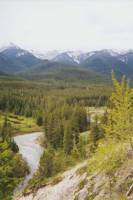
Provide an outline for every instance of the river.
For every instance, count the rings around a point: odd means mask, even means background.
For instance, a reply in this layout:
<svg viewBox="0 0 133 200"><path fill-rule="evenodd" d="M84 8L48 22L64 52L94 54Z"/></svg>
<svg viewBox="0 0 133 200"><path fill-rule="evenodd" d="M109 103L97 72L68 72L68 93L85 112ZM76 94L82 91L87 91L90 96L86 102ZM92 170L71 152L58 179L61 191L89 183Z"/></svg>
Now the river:
<svg viewBox="0 0 133 200"><path fill-rule="evenodd" d="M22 154L23 159L25 159L30 169L30 173L26 176L23 182L16 188L15 193L20 193L26 186L28 182L32 177L34 173L35 173L39 166L39 164L40 158L43 152L43 148L41 146L38 142L37 139L41 136L43 136L43 133L41 132L34 132L36 133L32 133L16 136L14 137L14 141L15 141L19 148L19 153Z"/></svg>

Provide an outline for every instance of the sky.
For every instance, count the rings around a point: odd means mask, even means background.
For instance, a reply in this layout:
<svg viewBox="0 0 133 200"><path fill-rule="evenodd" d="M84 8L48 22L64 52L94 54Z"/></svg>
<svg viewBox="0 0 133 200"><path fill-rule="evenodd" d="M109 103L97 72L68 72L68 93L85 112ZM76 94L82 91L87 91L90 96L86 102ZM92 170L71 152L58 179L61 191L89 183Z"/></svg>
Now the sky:
<svg viewBox="0 0 133 200"><path fill-rule="evenodd" d="M81 50L85 51L87 50L110 49L124 50L125 49L133 49L133 0L0 0L0 46L6 45L11 42L17 45L27 49L32 49L40 51L59 50Z"/></svg>

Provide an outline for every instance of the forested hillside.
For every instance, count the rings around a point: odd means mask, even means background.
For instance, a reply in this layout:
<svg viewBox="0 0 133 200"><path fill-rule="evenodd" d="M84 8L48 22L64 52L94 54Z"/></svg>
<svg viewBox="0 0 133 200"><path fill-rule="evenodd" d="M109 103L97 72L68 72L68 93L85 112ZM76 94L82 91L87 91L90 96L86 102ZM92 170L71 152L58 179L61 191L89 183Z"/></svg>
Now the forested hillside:
<svg viewBox="0 0 133 200"><path fill-rule="evenodd" d="M105 173L106 179L108 176L113 188L115 184L112 178L117 170L127 161L130 165L131 160L127 158L128 150L132 152L132 91L123 76L121 84L113 77L114 91L111 97L112 88L108 86L98 85L89 85L78 83L56 82L38 82L18 80L1 80L0 89L1 94L0 99L0 104L1 116L0 121L1 127L0 131L1 139L1 159L5 159L5 151L7 151L6 159L1 166L2 167L1 198L12 198L13 190L28 171L26 164L18 153L18 148L12 139L13 135L17 133L16 130L20 131L20 133L24 133L26 131L43 130L45 133L44 138L40 139L41 144L44 148L44 152L40 160L40 165L37 171L25 189L25 193L35 191L40 187L50 182L60 182L60 178L59 174L82 161L89 160L89 169L85 168L86 172L90 174L99 171L99 173ZM3 184L3 180L7 181L11 184L10 193L4 195ZM94 112L91 106L95 109L102 108L104 112ZM124 194L130 184L128 184L122 190ZM18 169L16 162L20 162L19 166L22 166ZM9 174L7 172L9 165L11 168ZM3 175L3 166L7 173ZM12 157L13 162L9 163ZM104 162L104 157L108 157ZM5 187L9 187L7 183Z"/></svg>
<svg viewBox="0 0 133 200"><path fill-rule="evenodd" d="M45 103L45 115L44 125L45 135L44 140L41 141L44 148L44 152L40 160L40 165L38 170L30 181L24 192L25 196L21 198L26 200L31 199L43 198L47 200L51 197L56 200L64 198L64 200L71 198L71 200L87 200L94 199L102 200L100 199L115 200L125 200L132 199L133 195L132 177L133 149L133 141L132 128L133 117L132 113L133 105L133 94L125 77L122 78L121 83L118 82L113 75L113 83L114 87L113 92L108 102L108 106L104 110L104 115L95 115L92 121L91 114L90 111L87 116L85 107L77 103L73 104L68 104L63 101L58 101L52 100ZM78 168L73 168L62 175L63 171L67 170L76 164ZM62 194L58 191L62 186L63 187ZM59 193L55 194L55 189ZM83 165L78 163L83 162Z"/></svg>
<svg viewBox="0 0 133 200"><path fill-rule="evenodd" d="M47 177L55 175L60 171L64 171L68 166L73 165L77 162L77 144L81 150L81 159L85 158L84 152L85 150L83 146L85 141L80 138L80 132L87 130L90 125L86 114L86 107L91 106L103 106L107 104L107 101L111 92L111 88L100 85L88 85L66 83L63 81L61 85L59 82L52 82L38 83L30 81L1 79L0 86L0 126L1 150L0 154L1 160L1 175L0 198L3 200L12 198L13 191L17 185L25 176L28 171L26 164L18 153L18 148L12 139L14 135L31 131L44 130L48 138L41 142L44 146L48 146L47 153L47 159L44 154L40 162L43 163L48 159L55 154L55 162L53 159L52 169L48 168L47 171L42 167L40 173L34 181L40 180L41 174L45 173ZM70 154L70 151L73 151L73 155L64 159L64 155ZM5 194L4 192L5 188L9 192ZM55 164L57 158L60 163ZM61 147L61 151L57 150ZM41 183L40 181L36 186Z"/></svg>
<svg viewBox="0 0 133 200"><path fill-rule="evenodd" d="M133 26L133 1L125 0L61 0L39 0L0 0L0 114L0 200L133 200Z"/></svg>
<svg viewBox="0 0 133 200"><path fill-rule="evenodd" d="M18 72L23 71L40 62L41 62L41 60L37 58L29 52L25 50L20 48L17 46L13 44L11 44L8 48L4 48L1 50L0 51L0 70L6 73L8 73L13 74Z"/></svg>
<svg viewBox="0 0 133 200"><path fill-rule="evenodd" d="M43 111L46 102L54 101L60 102L60 100L69 104L72 105L77 103L84 106L99 106L106 105L108 97L109 97L111 91L111 87L100 85L82 85L81 83L77 84L69 83L63 81L62 84L59 82L53 82L39 83L27 81L20 80L16 81L13 81L1 80L0 85L1 96L0 97L0 109L4 111L8 111L13 112L16 114L28 116L35 116L40 113L40 115Z"/></svg>

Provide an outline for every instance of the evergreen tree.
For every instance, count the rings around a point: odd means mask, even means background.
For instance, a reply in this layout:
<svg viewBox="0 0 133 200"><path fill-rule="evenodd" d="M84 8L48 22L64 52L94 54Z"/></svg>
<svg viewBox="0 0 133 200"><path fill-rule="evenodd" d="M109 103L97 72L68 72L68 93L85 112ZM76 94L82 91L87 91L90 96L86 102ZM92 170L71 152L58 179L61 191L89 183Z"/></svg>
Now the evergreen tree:
<svg viewBox="0 0 133 200"><path fill-rule="evenodd" d="M130 90L129 85L125 77L123 77L120 84L114 77L114 74L113 77L114 90L110 99L110 110L108 113L108 118L107 122L104 126L104 130L106 134L109 138L114 138L119 140L124 140L128 139L129 140L132 147L133 148L132 138L133 136L133 93L131 89Z"/></svg>
<svg viewBox="0 0 133 200"><path fill-rule="evenodd" d="M89 140L90 138L91 150L94 151L95 150L98 144L99 138L100 140L103 136L102 132L101 131L100 125L98 123L98 118L96 115L93 124L92 122L91 129L89 137L90 137Z"/></svg>
<svg viewBox="0 0 133 200"><path fill-rule="evenodd" d="M65 126L64 135L63 143L64 151L66 154L70 154L72 149L73 149L73 140L72 129L69 121L68 120Z"/></svg>
<svg viewBox="0 0 133 200"><path fill-rule="evenodd" d="M54 151L50 146L49 148L45 150L41 158L40 163L39 172L42 177L48 177L52 176L52 175L54 172Z"/></svg>
<svg viewBox="0 0 133 200"><path fill-rule="evenodd" d="M26 174L28 172L28 168L26 164L22 159L21 156L15 153L11 150L10 145L6 142L8 141L3 141L5 142L0 142L0 199L3 200L11 200L13 195L13 192L15 188Z"/></svg>
<svg viewBox="0 0 133 200"><path fill-rule="evenodd" d="M86 158L86 149L87 141L85 141L84 137L81 136L83 135L80 135L79 140L78 147L81 159L82 158Z"/></svg>
<svg viewBox="0 0 133 200"><path fill-rule="evenodd" d="M2 139L2 141L6 141L5 140L9 142L11 141L11 137L12 129L10 123L8 121L7 115L4 120L4 122L0 132L0 135Z"/></svg>
<svg viewBox="0 0 133 200"><path fill-rule="evenodd" d="M17 153L19 150L19 149L15 141L14 140L13 138L10 143L10 147L13 152Z"/></svg>
<svg viewBox="0 0 133 200"><path fill-rule="evenodd" d="M42 116L38 116L37 119L36 123L37 123L38 126L42 126L43 124L43 117Z"/></svg>

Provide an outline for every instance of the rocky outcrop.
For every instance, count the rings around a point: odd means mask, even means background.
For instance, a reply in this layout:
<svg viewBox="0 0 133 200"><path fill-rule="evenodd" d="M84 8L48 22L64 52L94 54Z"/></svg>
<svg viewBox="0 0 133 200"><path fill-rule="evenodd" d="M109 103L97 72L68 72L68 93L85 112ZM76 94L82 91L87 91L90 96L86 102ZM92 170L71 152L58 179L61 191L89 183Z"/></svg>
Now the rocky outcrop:
<svg viewBox="0 0 133 200"><path fill-rule="evenodd" d="M114 181L113 178L110 186L109 178L106 175L101 173L97 173L90 175L87 174L87 162L78 165L72 169L65 172L61 177L57 183L52 183L46 186L39 189L35 192L21 197L14 200L104 200L102 199L110 200L110 199L114 200L118 200L120 197L125 195L127 200L132 200L133 198L132 184L133 182L133 167L132 169L133 159L129 162L124 164L117 172L114 177Z"/></svg>
<svg viewBox="0 0 133 200"><path fill-rule="evenodd" d="M54 185L52 184L48 185L45 187L39 189L36 193L32 193L26 196L23 196L14 200L64 200L75 199L75 193L81 181L82 181L87 177L87 173L83 173L82 175L77 175L77 170L78 170L86 164L86 162L78 165L74 168L70 170L65 172L62 176L62 180L58 183Z"/></svg>

